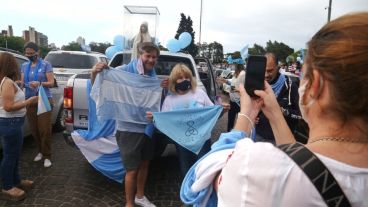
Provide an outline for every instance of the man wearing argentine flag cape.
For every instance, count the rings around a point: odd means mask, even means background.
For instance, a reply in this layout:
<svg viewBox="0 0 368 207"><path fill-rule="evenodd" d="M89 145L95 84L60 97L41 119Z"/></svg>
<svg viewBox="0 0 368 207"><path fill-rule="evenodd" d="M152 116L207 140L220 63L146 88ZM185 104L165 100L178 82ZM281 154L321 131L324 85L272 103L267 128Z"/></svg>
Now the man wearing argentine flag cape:
<svg viewBox="0 0 368 207"><path fill-rule="evenodd" d="M124 65L114 69L109 69L107 65L101 62L96 64L92 69L91 80L93 84L91 95L92 99L96 102L96 112L98 118L116 120L116 141L119 147L123 165L126 171L124 182L125 182L125 192L126 202L125 206L132 207L136 204L142 206L156 206L148 200L144 194L145 185L148 173L149 161L153 156L153 145L152 141L145 133L148 122L145 117L146 110L158 111L160 106L162 89L160 87L167 88L167 80L160 81L156 76L154 68L160 52L157 46L150 42L144 42L139 45L139 58L131 61L128 65Z"/></svg>

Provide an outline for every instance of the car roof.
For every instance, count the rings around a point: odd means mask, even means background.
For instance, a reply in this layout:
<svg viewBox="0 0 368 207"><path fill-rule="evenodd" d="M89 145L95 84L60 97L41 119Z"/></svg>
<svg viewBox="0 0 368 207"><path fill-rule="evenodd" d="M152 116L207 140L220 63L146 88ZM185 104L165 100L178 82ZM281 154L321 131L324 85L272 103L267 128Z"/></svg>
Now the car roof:
<svg viewBox="0 0 368 207"><path fill-rule="evenodd" d="M167 51L160 51L160 55L167 55L181 57L188 57L192 58L193 57L189 54L181 53L174 53ZM120 54L130 54L131 52L131 50L123 50L125 51L120 51L116 53L115 54L115 55Z"/></svg>
<svg viewBox="0 0 368 207"><path fill-rule="evenodd" d="M23 55L18 52L12 52L15 50L2 50L2 47L0 50L0 54L2 52L7 52L18 58L22 59L26 61L29 61L27 57Z"/></svg>
<svg viewBox="0 0 368 207"><path fill-rule="evenodd" d="M105 57L107 56L101 53L95 52L76 51L60 50L54 50L56 51L51 51L48 53L53 54L59 54L66 53L71 54L86 55L100 57Z"/></svg>

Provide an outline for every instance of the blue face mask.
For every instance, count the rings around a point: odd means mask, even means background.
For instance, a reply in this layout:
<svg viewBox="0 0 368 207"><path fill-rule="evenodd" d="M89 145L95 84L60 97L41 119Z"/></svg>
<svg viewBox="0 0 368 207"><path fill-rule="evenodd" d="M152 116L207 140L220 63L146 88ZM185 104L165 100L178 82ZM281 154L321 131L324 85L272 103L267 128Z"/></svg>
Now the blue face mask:
<svg viewBox="0 0 368 207"><path fill-rule="evenodd" d="M176 84L175 89L177 91L186 91L190 89L191 87L191 82L189 80L185 80L181 82Z"/></svg>

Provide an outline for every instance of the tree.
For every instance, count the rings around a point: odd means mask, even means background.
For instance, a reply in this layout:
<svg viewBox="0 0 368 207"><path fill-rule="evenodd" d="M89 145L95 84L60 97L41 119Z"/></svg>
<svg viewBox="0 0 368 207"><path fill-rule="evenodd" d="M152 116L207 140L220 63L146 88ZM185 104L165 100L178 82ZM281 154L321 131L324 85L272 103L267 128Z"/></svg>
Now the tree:
<svg viewBox="0 0 368 207"><path fill-rule="evenodd" d="M223 45L215 41L209 44L207 42L203 42L201 45L201 51L199 52L199 56L205 57L209 59L214 63L222 63L223 61ZM199 47L199 43L197 43L197 47Z"/></svg>
<svg viewBox="0 0 368 207"><path fill-rule="evenodd" d="M211 50L210 54L210 57L209 57L213 62L214 63L221 63L223 59L223 48L222 44L219 43L215 41L215 42L209 44L210 52Z"/></svg>
<svg viewBox="0 0 368 207"><path fill-rule="evenodd" d="M82 51L81 45L78 43L74 41L71 42L67 45L62 46L61 50L62 48L62 50L77 51Z"/></svg>
<svg viewBox="0 0 368 207"><path fill-rule="evenodd" d="M40 57L44 58L48 53L51 49L51 48L43 46L39 46L39 53Z"/></svg>
<svg viewBox="0 0 368 207"><path fill-rule="evenodd" d="M192 20L191 19L189 15L188 18L182 13L181 14L181 18L178 29L176 33L175 38L178 39L180 34L184 32L188 32L192 36L192 40L189 46L188 46L180 51L185 52L186 52L190 54L194 57L197 56L198 52L198 47L194 44L195 40L195 33L192 26L193 24Z"/></svg>
<svg viewBox="0 0 368 207"><path fill-rule="evenodd" d="M15 37L17 36L9 37L4 35L0 35L0 47L2 47L18 51L22 53L23 53L23 49L25 42L25 40L21 37Z"/></svg>
<svg viewBox="0 0 368 207"><path fill-rule="evenodd" d="M197 44L198 49L199 47L200 49L198 52L198 56L207 57L208 57L208 46L207 42L204 42L200 45L199 41Z"/></svg>
<svg viewBox="0 0 368 207"><path fill-rule="evenodd" d="M256 44L255 43L253 47L248 49L248 51L249 55L263 55L267 52L266 51L261 45Z"/></svg>
<svg viewBox="0 0 368 207"><path fill-rule="evenodd" d="M267 52L271 52L275 54L278 59L283 62L285 62L287 57L291 54L294 53L294 49L291 48L287 45L281 42L277 42L277 41L272 42L270 39L267 43L266 48L265 48Z"/></svg>
<svg viewBox="0 0 368 207"><path fill-rule="evenodd" d="M91 42L90 41L89 45L91 49L91 51L99 52L104 54L107 48L111 46L112 46L112 44L108 42L103 43Z"/></svg>

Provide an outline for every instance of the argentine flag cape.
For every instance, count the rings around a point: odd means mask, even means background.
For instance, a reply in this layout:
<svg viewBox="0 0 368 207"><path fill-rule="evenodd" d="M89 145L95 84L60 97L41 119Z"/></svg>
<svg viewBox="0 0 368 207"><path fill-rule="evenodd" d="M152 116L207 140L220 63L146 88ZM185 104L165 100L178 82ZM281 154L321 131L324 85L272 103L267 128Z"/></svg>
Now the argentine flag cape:
<svg viewBox="0 0 368 207"><path fill-rule="evenodd" d="M96 107L95 103L89 95L88 102L89 113L88 116L88 130L75 130L71 135L74 142L91 165L97 170L109 178L118 182L122 183L125 175L125 171L121 161L120 152L116 142L116 139L114 135L115 127L115 120L110 120L98 121L96 114ZM90 94L91 88L91 83L88 79L87 86L87 94Z"/></svg>
<svg viewBox="0 0 368 207"><path fill-rule="evenodd" d="M224 167L229 156L233 151L234 147L235 149L236 142L248 136L247 134L241 131L233 130L230 132L221 134L219 140L214 143L211 147L211 151L194 164L187 173L182 183L180 193L180 197L183 203L190 205L193 205L193 207L217 207L217 194L213 191L213 187L212 183L218 172Z"/></svg>
<svg viewBox="0 0 368 207"><path fill-rule="evenodd" d="M88 82L87 93L90 94L89 99L89 103L88 130L77 130L72 133L72 137L75 143L82 153L91 164L96 169L106 176L118 182L122 183L123 179L125 175L125 171L121 161L120 152L116 142L116 139L114 134L116 125L115 120L126 120L135 123L142 123L147 122L146 118L138 117L136 113L141 113L144 108L159 108L161 97L161 92L154 92L148 97L153 99L147 101L147 93L154 88L158 90L161 81L144 76L140 76L136 70L138 60L134 60L123 68L126 72L119 69L109 69L98 74L92 88L89 80ZM153 69L149 75L152 77L156 76ZM152 79L156 81L146 81ZM134 95L134 99L130 98ZM144 84L147 82L151 84Z"/></svg>
<svg viewBox="0 0 368 207"><path fill-rule="evenodd" d="M96 79L91 92L91 96L96 104L96 111L98 119L106 120L111 119L118 121L140 124L147 124L149 123L145 115L148 110L153 112L161 110L160 109L162 89L160 86L161 80L154 78L155 74L150 77L133 73L126 69L127 71L112 68L108 70L104 70L97 75ZM128 64L126 67L130 68Z"/></svg>
<svg viewBox="0 0 368 207"><path fill-rule="evenodd" d="M223 107L219 105L209 106L205 107L184 109L176 110L165 112L154 112L153 114L154 124L156 128L169 137L174 141L194 153L198 154L201 149L203 145L211 136L211 132L217 121L222 111Z"/></svg>

